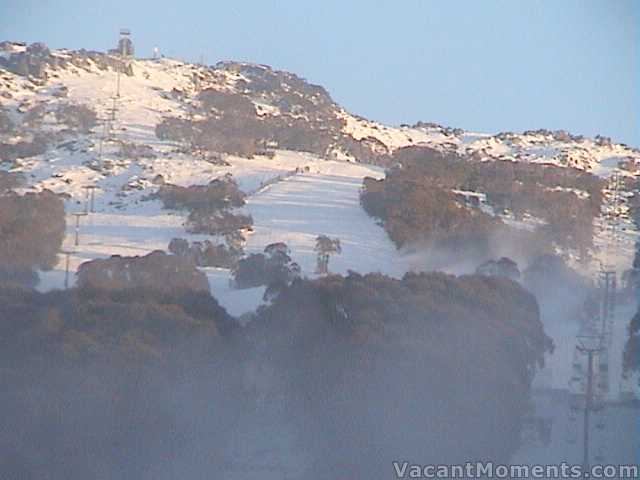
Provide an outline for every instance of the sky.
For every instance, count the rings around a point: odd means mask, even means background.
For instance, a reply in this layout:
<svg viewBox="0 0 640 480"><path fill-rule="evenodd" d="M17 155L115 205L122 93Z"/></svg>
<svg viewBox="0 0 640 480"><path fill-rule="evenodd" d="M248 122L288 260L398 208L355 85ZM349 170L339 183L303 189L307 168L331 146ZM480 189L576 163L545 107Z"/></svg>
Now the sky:
<svg viewBox="0 0 640 480"><path fill-rule="evenodd" d="M284 0L170 1L0 0L0 39L31 42L41 41L53 48L104 50L115 47L119 28L130 28L138 57L151 56L155 45L167 56L213 64L221 60L251 61L290 71L326 88L337 102L353 113L391 125L425 121L487 133L543 128L567 130L576 134L610 136L616 141L640 147L640 0L504 0L387 0Z"/></svg>

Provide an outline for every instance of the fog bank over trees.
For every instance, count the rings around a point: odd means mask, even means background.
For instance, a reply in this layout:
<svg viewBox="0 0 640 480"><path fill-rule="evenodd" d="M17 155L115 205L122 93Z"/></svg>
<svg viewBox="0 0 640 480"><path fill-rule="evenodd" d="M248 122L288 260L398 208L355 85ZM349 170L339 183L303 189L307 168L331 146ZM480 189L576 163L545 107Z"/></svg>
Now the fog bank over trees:
<svg viewBox="0 0 640 480"><path fill-rule="evenodd" d="M131 284L117 289L80 281L81 288L44 294L22 288L0 289L0 324L2 328L3 388L0 404L9 426L0 437L2 471L22 473L24 478L108 479L207 478L233 460L227 445L241 422L260 408L284 404L286 413L285 423L266 414L254 429L293 435L309 463L307 478L331 480L340 471L361 477L387 470L398 455L437 461L460 461L473 457L506 461L518 445L523 416L527 413L532 376L553 344L543 331L535 298L509 279L477 276L455 277L439 273L406 275L401 281L377 274L329 276L314 280L295 279L289 284L282 284L271 306L260 308L250 325L242 327L206 292L187 288L168 291ZM131 259L95 263L92 268L117 268ZM154 264L179 257L155 256Z"/></svg>

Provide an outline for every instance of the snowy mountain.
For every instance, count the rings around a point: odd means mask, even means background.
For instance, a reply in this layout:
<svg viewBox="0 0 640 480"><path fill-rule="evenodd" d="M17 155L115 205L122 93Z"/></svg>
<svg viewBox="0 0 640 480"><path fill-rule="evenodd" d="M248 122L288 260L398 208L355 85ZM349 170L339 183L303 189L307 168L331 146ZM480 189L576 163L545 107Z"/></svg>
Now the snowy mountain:
<svg viewBox="0 0 640 480"><path fill-rule="evenodd" d="M0 65L2 69L3 105L24 111L33 105L50 102L52 97L63 98L71 88L68 99L74 102L87 102L104 114L114 105L106 99L112 99L115 93L115 70L121 70L125 99L117 105L125 115L135 110L139 115L141 106L145 104L145 124L155 126L169 113L179 116L193 116L198 93L208 90L227 94L225 108L234 109L243 101L250 100L259 118L284 120L282 126L311 132L317 137L329 137L329 141L312 146L311 150L323 157L363 161L390 154L399 148L414 145L428 145L444 151L454 151L485 160L498 159L558 164L582 169L600 174L622 162L640 160L640 150L616 143L605 137L588 138L563 131L536 130L520 133L504 132L493 135L440 126L435 123L419 122L413 126L390 127L351 114L336 104L322 87L311 84L291 73L273 70L268 66L234 62L221 62L212 67L189 64L169 59L121 61L117 56L96 52L60 50L50 51L43 44L24 45L5 42L0 45ZM85 94L96 88L102 93L97 96ZM125 124L134 117L126 116L121 121Z"/></svg>
<svg viewBox="0 0 640 480"><path fill-rule="evenodd" d="M434 150L446 158L464 159L463 170L471 164L553 166L549 177L588 178L583 185L597 185L598 191L547 183L521 191L544 198L561 193L579 203L597 197L594 219L592 256L585 262L571 246L559 252L570 265L593 280L602 265L624 272L632 263L638 232L634 219L640 150L599 137L590 139L560 131L537 130L520 133L478 133L421 122L411 126L387 126L352 114L333 101L328 92L291 73L278 71L263 65L234 62L203 66L166 58L148 59L123 58L111 53L48 49L45 45L0 42L0 189L16 180L18 193L51 190L65 198L66 235L54 269L40 272L39 291L59 290L76 282L74 275L86 261L114 256L144 256L156 250L167 250L172 240L227 242L224 236L190 232L187 211L167 208L159 193L163 187L207 186L215 179L232 177L246 196L246 204L233 210L252 216L252 227L242 229L244 254L261 254L267 246L285 242L303 277L318 277L316 242L319 234L340 240L341 251L331 256L329 271L341 274L378 272L398 278L407 272L426 268L431 253L397 246L384 222L364 211L363 182L376 186L404 169L398 160ZM245 478L281 478L280 471L301 471L304 457L286 421L289 413L278 395L262 409L242 417L227 445L236 464L226 465L230 479L242 471ZM449 188L443 197L429 197L426 187L415 203L450 198L451 212L472 210L519 232L532 232L546 224L541 215L499 207L480 189ZM535 386L566 389L581 319L541 312L544 329L556 344L555 354L547 356L547 368L536 375ZM227 268L197 265L207 278L214 298L245 326L264 301L266 287L234 289L232 272ZM632 308L626 305L611 331L612 396L620 390L621 358ZM243 380L259 398L276 375L259 355ZM475 327L498 338L528 331L520 326L507 328L488 319ZM580 294L567 285L554 285L563 307L577 305ZM450 370L448 345L445 341L425 362ZM455 274L474 272L478 264L466 258L457 258L443 269ZM436 318L442 304L466 301L471 287L455 301L440 291ZM366 311L373 319L385 309L393 310L393 303L381 295L381 307ZM407 329L408 344L423 352L422 337ZM55 309L41 324L55 332ZM268 336L253 322L256 346ZM331 313L348 320L343 300ZM425 332L437 344L444 329ZM288 340L292 330L287 324L278 336ZM369 376L371 366L366 358L362 369ZM518 242L511 246L515 253L525 247ZM485 359L481 354L476 367L483 368Z"/></svg>
<svg viewBox="0 0 640 480"><path fill-rule="evenodd" d="M640 151L601 137L589 139L559 131L538 130L521 133L482 134L421 122L413 126L389 127L351 114L336 104L325 90L289 73L274 70L267 66L224 61L212 66L196 65L170 59L125 59L100 52L52 50L41 44L24 45L5 41L0 46L0 102L6 125L0 133L2 169L24 175L23 191L47 189L66 195L69 235L65 248L76 252L70 257L72 271L84 260L113 254L132 255L166 248L171 239L178 236L198 240L204 237L184 233L184 215L166 210L148 196L165 183L184 186L202 184L229 173L250 196L245 210L254 216L254 232L248 237L247 251L261 251L268 242L287 241L305 274L313 274L315 236L325 233L342 239L344 252L333 260L332 269L341 274L348 270L377 271L398 275L411 268L411 257L402 257L380 227L359 208L359 190L364 176L380 178L393 159L393 153L404 147L425 146L483 161L502 160L551 164L584 170L609 179L613 172L633 177ZM605 190L605 207L597 226L596 242L604 250L614 208L621 255L612 261L628 267L636 234L625 202L632 193ZM246 302L247 295L228 288L228 271L208 272L215 293L233 313L241 313L258 303L262 292L255 293L255 302ZM95 213L81 220L81 245L73 246L74 213L85 211L90 186L95 186ZM41 289L63 286L63 258L56 270L43 274ZM242 308L225 298L242 297ZM73 109L87 107L84 120Z"/></svg>

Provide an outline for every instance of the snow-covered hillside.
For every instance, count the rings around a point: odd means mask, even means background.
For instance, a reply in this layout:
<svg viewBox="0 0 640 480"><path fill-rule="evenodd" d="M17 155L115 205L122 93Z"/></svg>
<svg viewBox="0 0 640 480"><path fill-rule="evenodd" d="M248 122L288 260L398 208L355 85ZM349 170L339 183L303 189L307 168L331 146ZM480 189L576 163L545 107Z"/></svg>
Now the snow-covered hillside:
<svg viewBox="0 0 640 480"><path fill-rule="evenodd" d="M342 253L330 255L329 271L341 274L379 272L398 278L426 259L398 250L383 227L360 206L360 195L364 177L383 178L393 153L405 147L424 146L478 160L544 163L583 170L605 178L604 205L595 222L595 255L590 265L569 257L570 264L595 279L601 265L625 272L631 265L638 235L630 210L633 195L620 179L637 176L640 151L602 138L589 139L558 131L539 130L521 133L477 133L421 122L412 126L386 126L343 110L323 89L289 73L247 63L225 62L209 67L165 58L121 60L117 57L96 52L56 51L0 42L0 169L21 174L25 180L19 191L51 190L65 196L66 234L56 266L40 273L39 291L48 291L75 284L75 273L83 262L114 255L135 256L166 249L173 238L183 238L190 242L221 239L185 231L186 212L165 209L156 195L161 185L205 185L217 178L230 174L247 196L242 212L251 215L254 228L246 235L245 254L261 253L267 245L285 241L304 276L316 276L316 239L320 234L341 240ZM167 118L195 122L206 116L200 95L207 91L224 92L231 109L248 108L255 118L273 120L269 133L277 132L280 142L271 139L246 156L197 148L191 142L159 135L156 127ZM229 445L238 464L227 465L225 475L246 478L282 478L282 472L300 472L304 463L284 422L287 413L271 406L243 418ZM580 322L563 323L554 318L544 318L546 334L552 336L557 348L547 359L547 368L538 374L534 386L546 389L567 388ZM235 289L229 268L199 267L207 276L212 294L230 314L245 322L262 302L266 287ZM619 311L612 336L611 361L612 395L621 389L621 359L633 306ZM517 218L510 212L493 210L484 192L453 190L455 194L474 198L486 214L499 217L511 227L531 230L545 222L527 213ZM59 120L62 106L86 106L97 114L96 125L70 127ZM465 259L464 266L450 270L460 274L475 270L476 264ZM586 190L568 189L580 198L590 197ZM95 202L91 201L88 187L95 188ZM224 108L214 102L214 117ZM262 421L263 429L253 428Z"/></svg>
<svg viewBox="0 0 640 480"><path fill-rule="evenodd" d="M351 114L333 102L325 90L289 73L276 71L266 66L232 62L221 62L212 68L163 58L154 60L131 60L119 67L117 57L93 52L76 52L67 50L49 51L40 47L32 54L25 53L26 47L6 42L0 45L0 105L24 112L29 108L42 103L56 104L66 96L71 102L86 103L97 109L102 118L108 119L115 101L118 108L117 124L128 141L150 140L149 135L162 118L168 115L186 117L197 93L209 89L247 97L260 117L285 117L305 122L312 129L319 126L333 132L334 141L323 154L343 159L362 160L358 155L388 155L402 146L427 145L441 150L462 153L484 160L500 159L555 164L578 168L606 176L620 162L635 163L640 160L640 151L604 137L588 138L562 131L537 130L520 133L505 132L497 134L467 132L462 129L445 127L432 123L419 122L413 126L391 127ZM11 55L26 55L26 61L37 62L39 76L21 76L8 70L9 66L19 63ZM118 68L126 72L121 77L119 98L115 98ZM2 58L7 62L7 69L2 69Z"/></svg>
<svg viewBox="0 0 640 480"><path fill-rule="evenodd" d="M337 273L347 273L349 269L364 272L381 272L399 277L408 270L407 260L401 256L384 231L359 207L359 190L364 176L381 176L380 169L363 165L323 160L307 155L281 151L273 160L253 160L254 164L233 170L249 191L259 179L278 174L286 168L309 167L309 169L259 190L249 197L245 210L254 218L254 233L250 235L245 250L250 253L260 253L267 244L283 241L290 246L294 259L301 265L303 274L313 277L315 266L315 238L321 234L341 238L343 253L331 258L330 269ZM138 198L125 208L114 208L102 199L96 203L96 212L82 219L78 246L74 246L75 236L75 220L71 213L67 219L68 228L64 249L75 252L70 257L70 271L74 272L83 261L115 255L142 255L157 249L165 250L172 238L180 237L201 241L207 236L187 234L182 226L186 216L162 210L158 201L142 201ZM263 288L237 290L230 287L230 272L225 269L206 268L213 294L232 314L239 315L252 310L262 302ZM62 255L59 263L51 272L42 272L39 289L64 288L66 260Z"/></svg>
<svg viewBox="0 0 640 480"><path fill-rule="evenodd" d="M640 151L599 138L591 139L545 130L521 133L481 134L425 123L400 127L387 126L350 114L333 102L326 91L286 72L277 72L265 66L223 61L212 68L168 59L132 59L121 65L119 58L97 52L53 51L4 42L0 47L0 104L15 124L34 122L49 139L45 153L2 159L1 168L23 174L26 178L25 190L46 188L67 195L68 229L72 235L74 219L71 215L86 209L87 186L96 186L96 212L81 220L81 244L71 261L72 272L83 260L113 254L142 254L155 249L165 249L172 237L187 236L182 227L184 216L162 210L159 201L146 199L163 182L181 185L203 184L230 172L245 192L252 194L247 209L254 217L255 229L247 245L248 251L259 251L268 243L285 240L307 274L313 271L312 238L321 233L342 238L345 252L331 260L333 270L381 271L398 276L408 268L382 230L358 205L358 191L364 176L383 176L382 170L353 162L376 161L403 147L421 145L464 154L483 160L501 159L555 164L583 169L608 178L615 172L632 176ZM322 154L287 151L275 145L249 159L231 155L213 156L156 136L156 126L165 118L198 118L193 106L198 93L210 89L249 98L259 117L287 118L296 132L333 136L334 140ZM597 261L628 268L637 234L630 219L624 191L614 202L612 190L605 192L606 205L596 227ZM57 122L56 109L67 104L88 106L97 112L99 124L84 132L69 132ZM41 288L61 287L64 258L55 270L44 275ZM0 143L8 147L31 139L19 129L2 135ZM215 290L228 289L226 273L208 272ZM611 237L612 209L616 209L616 250L606 252ZM260 186L270 179L291 175L298 169L299 173L262 191ZM625 172L617 168L620 161L628 163ZM69 237L65 248L74 249ZM244 309L231 307L235 313Z"/></svg>
<svg viewBox="0 0 640 480"><path fill-rule="evenodd" d="M38 156L19 159L8 167L27 176L26 190L48 189L67 195L67 237L62 248L73 253L69 257L70 285L74 282L73 274L83 261L114 255L142 255L157 249L166 249L171 239L177 237L200 240L205 236L187 234L183 227L185 215L163 210L159 201L145 198L156 189L157 180L178 185L204 184L219 176L231 174L250 197L246 209L254 218L254 231L245 247L248 252L259 252L269 243L284 241L290 245L294 259L300 263L304 274L312 275L315 264L315 236L325 234L342 239L343 253L331 260L331 270L345 274L349 269L401 275L406 269L384 230L359 207L359 190L364 176L382 176L382 169L358 164L325 160L311 154L278 150L271 156L257 156L253 159L225 156L224 162L211 162L208 158L186 152L174 143L156 139L155 128L164 115L184 115L184 103L170 95L171 91L195 92L194 75L203 74L204 68L167 59L157 61L133 60L132 76L120 75L119 97L115 97L119 74L113 69L104 69L90 60L83 69L72 65L51 70L46 81L36 89L28 79L2 70L5 95L1 102L17 121L28 110L43 104L50 113L58 103L89 104L105 120L112 119L114 102L118 108L114 120L109 121L110 135L105 134L104 126L94 128L92 132L72 138ZM229 270L207 268L213 293L234 315L254 309L262 300L263 287L246 291L229 288ZM67 258L61 254L58 265L51 271L41 273L40 290L64 287ZM87 210L87 186L95 186L95 212L81 219L79 245L75 245L75 214ZM122 144L147 145L153 149L153 156L133 159L120 155ZM219 88L232 88L241 75L219 71L208 78ZM53 132L57 129L55 118L48 112L43 119L42 129ZM297 169L300 173L264 188L260 186L271 179L288 176ZM63 59L67 52L55 52Z"/></svg>

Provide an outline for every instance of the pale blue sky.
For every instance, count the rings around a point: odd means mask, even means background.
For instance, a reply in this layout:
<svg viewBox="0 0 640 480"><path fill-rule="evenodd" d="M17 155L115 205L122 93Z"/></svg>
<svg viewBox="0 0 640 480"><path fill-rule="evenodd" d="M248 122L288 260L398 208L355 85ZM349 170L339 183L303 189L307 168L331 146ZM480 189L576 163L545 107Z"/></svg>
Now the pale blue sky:
<svg viewBox="0 0 640 480"><path fill-rule="evenodd" d="M203 55L207 63L231 59L262 63L293 72L327 88L335 99L352 112L390 124L408 123L423 120L485 132L516 131L533 128L564 129L591 136L599 133L640 147L640 0L455 1L408 0L384 1L337 0L169 1L0 0L0 39L42 41L51 46L104 50L114 45L119 27L129 27L139 56L150 56L155 44L167 55L195 61Z"/></svg>

